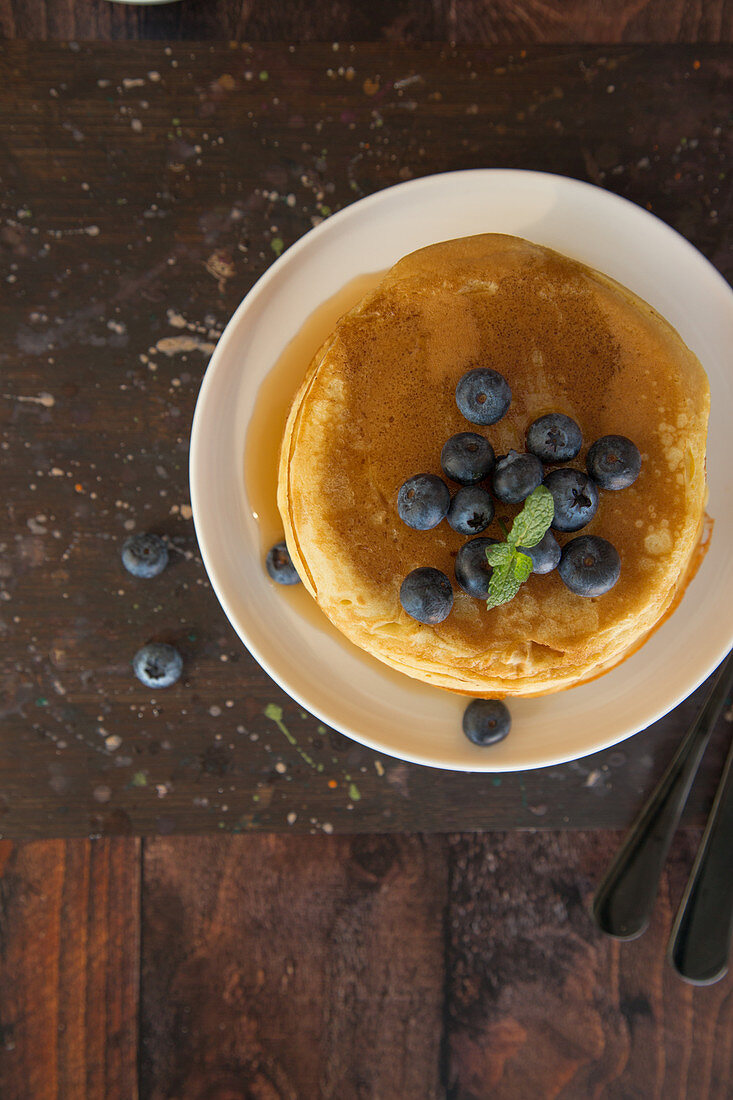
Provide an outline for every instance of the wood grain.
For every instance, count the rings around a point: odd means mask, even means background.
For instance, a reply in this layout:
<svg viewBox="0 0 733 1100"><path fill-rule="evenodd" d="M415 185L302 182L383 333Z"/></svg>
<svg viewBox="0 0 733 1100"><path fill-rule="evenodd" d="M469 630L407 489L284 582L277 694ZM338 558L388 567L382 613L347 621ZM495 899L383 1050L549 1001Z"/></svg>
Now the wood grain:
<svg viewBox="0 0 733 1100"><path fill-rule="evenodd" d="M716 986L696 989L679 981L665 960L665 947L699 834L677 835L649 931L639 940L625 945L600 936L589 917L592 894L621 837L613 834L547 834L528 839L517 834L460 836L450 841L450 982L449 1095L452 1100L533 1100L538 1097L566 1100L679 1098L723 1100L733 1086L733 981L730 974Z"/></svg>
<svg viewBox="0 0 733 1100"><path fill-rule="evenodd" d="M196 0L140 9L103 0L0 0L0 34L6 37L46 39L215 39L256 41L362 41L382 39L400 42L445 41L460 44L605 43L671 42L730 42L733 29L733 5L730 0L389 0L337 0L333 3L295 4L282 0Z"/></svg>
<svg viewBox="0 0 733 1100"><path fill-rule="evenodd" d="M591 895L621 838L618 833L501 832L434 836L160 838L145 842L141 875L140 843L129 839L0 845L0 1094L4 1100L247 1100L489 1100L726 1100L733 1087L733 977L697 990L678 981L664 959L667 938L700 833L681 833L675 840L650 928L640 940L624 945L600 936L590 918Z"/></svg>
<svg viewBox="0 0 733 1100"><path fill-rule="evenodd" d="M596 0L474 0L470 3L448 0L443 5L448 39L460 43L479 42L489 44L555 42L639 43L729 41L733 30L733 5L727 0Z"/></svg>
<svg viewBox="0 0 733 1100"><path fill-rule="evenodd" d="M24 846L0 841L0 1096L5 1100L132 1100L137 1097L137 1036L139 932L139 841L118 838L95 842L44 841Z"/></svg>
<svg viewBox="0 0 733 1100"><path fill-rule="evenodd" d="M353 839L250 837L212 840L152 840L145 846L142 981L142 1100L201 1100L205 1097L344 1100L355 1097L399 1097L403 1100L432 1100L442 1095L439 1076L444 985L443 924L447 879L444 842L441 838L371 837Z"/></svg>
<svg viewBox="0 0 733 1100"><path fill-rule="evenodd" d="M723 47L529 47L525 50L389 46L200 46L135 43L77 45L17 42L0 46L0 375L0 476L4 525L0 541L0 830L6 837L266 831L396 832L548 827L619 827L628 822L657 779L700 703L700 692L637 739L572 764L517 776L455 775L401 763L338 736L285 697L242 646L215 599L203 569L191 522L187 469L189 429L210 349L246 292L276 256L331 211L403 179L454 169L492 166L548 170L586 179L653 210L696 244L724 273L733 274L733 242L726 228L731 203L730 52ZM185 676L172 689L152 695L132 677L130 658L148 640L172 641L185 656ZM136 582L120 566L119 546L131 530L155 530L170 539L173 565L152 582ZM690 804L688 821L702 824L732 728L723 717ZM296 746L265 713L275 703Z"/></svg>

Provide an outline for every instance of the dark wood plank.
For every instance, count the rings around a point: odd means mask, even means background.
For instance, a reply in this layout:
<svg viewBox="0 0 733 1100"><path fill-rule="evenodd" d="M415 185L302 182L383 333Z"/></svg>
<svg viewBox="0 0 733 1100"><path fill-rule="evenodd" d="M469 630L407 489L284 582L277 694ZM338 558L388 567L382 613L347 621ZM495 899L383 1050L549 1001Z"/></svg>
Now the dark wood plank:
<svg viewBox="0 0 733 1100"><path fill-rule="evenodd" d="M733 1087L733 978L730 974L715 986L695 989L679 980L665 961L665 943L700 834L681 834L676 838L650 929L640 940L623 945L600 936L588 915L593 890L621 838L613 833L515 834L452 837L450 844L451 871L448 966L450 977L449 1100L531 1100L535 1098L637 1100L675 1096L697 1100L723 1100Z"/></svg>
<svg viewBox="0 0 733 1100"><path fill-rule="evenodd" d="M699 990L680 983L664 960L666 940L700 833L681 833L675 841L652 924L640 941L620 945L597 934L588 915L593 890L620 839L619 833L524 833L419 837L160 839L146 843L143 892L140 1096L145 1100L251 1096L263 1100L399 1096L408 1100L505 1100L678 1097L693 1100L725 1100L733 1086L733 977ZM139 886L139 841L114 839L97 842L40 842L19 846L0 843L0 1096L8 1100L130 1100L138 1095L136 1035Z"/></svg>
<svg viewBox="0 0 733 1100"><path fill-rule="evenodd" d="M444 986L443 923L447 877L444 840L415 837L307 838L249 837L150 841L145 844L142 977L142 1061L140 1093L143 1100L191 1100L205 1096L297 1100L303 1098L399 1097L403 1100L442 1098L439 1076Z"/></svg>
<svg viewBox="0 0 733 1100"><path fill-rule="evenodd" d="M457 43L484 43L489 44L549 42L603 42L608 43L729 41L733 30L733 5L726 0L585 0L474 0L468 3L444 3L447 37Z"/></svg>
<svg viewBox="0 0 733 1100"><path fill-rule="evenodd" d="M383 831L624 825L662 770L699 702L699 694L634 741L572 765L505 777L451 775L391 761L333 734L286 699L240 645L212 595L198 555L188 507L187 454L190 422L208 351L246 291L273 259L276 239L289 245L327 212L409 176L488 165L545 169L591 180L652 209L686 235L726 273L733 272L732 240L721 229L730 200L729 51L715 47L466 49L397 46L199 47L131 43L74 47L17 42L0 48L0 238L3 294L0 298L0 465L5 523L0 544L0 670L3 721L0 766L0 831L6 836L283 830ZM150 639L173 640L185 654L185 678L168 692L152 696L131 676L129 659ZM174 564L153 583L134 582L119 565L119 546L130 529L160 531L171 540ZM732 727L723 719L687 820L702 823ZM300 752L265 715L267 703L277 703ZM220 280L210 272L224 256L230 276Z"/></svg>
<svg viewBox="0 0 733 1100"><path fill-rule="evenodd" d="M733 6L729 0L585 0L461 0L461 4L440 0L343 0L336 4L294 4L284 0L196 0L140 9L103 0L0 0L0 33L7 37L47 39L216 39L254 41L372 40L383 39L402 42L445 41L462 44L520 44L566 42L606 43L645 42L730 42L733 29Z"/></svg>
<svg viewBox="0 0 733 1100"><path fill-rule="evenodd" d="M95 842L46 841L20 845L0 841L0 1096L6 1100L133 1100L137 1095L137 1022L138 994L140 841L117 838Z"/></svg>
<svg viewBox="0 0 733 1100"><path fill-rule="evenodd" d="M293 838L162 839L145 843L142 1098L192 1100L204 1095L275 1097L439 1097L443 1100L506 1100L679 1097L700 1100L724 1100L733 1085L733 977L715 986L696 990L678 981L665 960L666 937L700 834L682 834L676 839L651 927L641 940L627 945L608 940L595 930L588 912L592 893L621 837L614 833L496 833L445 837Z"/></svg>

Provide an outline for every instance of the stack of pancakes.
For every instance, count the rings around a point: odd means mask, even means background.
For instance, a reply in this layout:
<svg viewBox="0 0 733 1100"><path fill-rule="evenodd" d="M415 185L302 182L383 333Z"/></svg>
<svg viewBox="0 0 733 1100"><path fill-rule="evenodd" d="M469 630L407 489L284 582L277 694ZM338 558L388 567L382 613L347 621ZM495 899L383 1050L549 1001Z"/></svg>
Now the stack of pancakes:
<svg viewBox="0 0 733 1100"><path fill-rule="evenodd" d="M605 671L638 646L671 610L689 578L701 534L706 496L705 449L710 389L703 368L670 325L645 302L609 278L555 252L514 237L492 234L442 242L399 260L377 288L344 317L313 359L290 411L281 448L278 500L288 547L300 577L327 616L352 642L401 672L446 689L479 696L540 694L569 687ZM588 599L569 592L557 573L532 575L512 601L488 612L485 602L466 595L454 580L455 556L466 539L443 522L430 532L405 527L397 513L397 493L404 480L417 473L441 474L441 445L455 433L474 429L487 437L498 454L525 449L525 432L533 420L549 412L565 412L582 427L583 449L569 465L584 470L587 448L603 434L627 435L642 452L642 471L634 485L620 492L601 492L598 512L581 534L600 535L614 544L622 561L617 585L603 596ZM455 386L466 370L488 366L504 375L513 391L510 409L501 421L484 429L468 423L456 408ZM428 627L410 618L400 605L399 588L405 576L420 565L440 569L454 582L455 608L443 623ZM501 539L500 516L510 522L520 507L497 505L497 517L482 536ZM574 536L557 534L561 545Z"/></svg>

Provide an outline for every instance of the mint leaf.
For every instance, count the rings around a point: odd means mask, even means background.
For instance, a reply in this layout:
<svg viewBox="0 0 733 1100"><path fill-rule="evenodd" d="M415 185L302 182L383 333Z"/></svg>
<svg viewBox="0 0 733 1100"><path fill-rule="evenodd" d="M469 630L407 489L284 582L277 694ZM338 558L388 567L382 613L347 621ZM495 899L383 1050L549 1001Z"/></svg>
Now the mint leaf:
<svg viewBox="0 0 733 1100"><path fill-rule="evenodd" d="M514 575L520 584L527 580L532 571L532 559L526 554L517 551L513 557L513 569Z"/></svg>
<svg viewBox="0 0 733 1100"><path fill-rule="evenodd" d="M521 547L531 548L541 541L551 524L554 517L554 503L551 493L544 485L539 485L526 499L522 510L515 519L507 541L512 548Z"/></svg>
<svg viewBox="0 0 733 1100"><path fill-rule="evenodd" d="M502 604L509 602L518 592L522 582L515 577L514 566L514 560L518 556L512 553L502 565L494 569L489 582L487 605L487 609L491 609Z"/></svg>
<svg viewBox="0 0 733 1100"><path fill-rule="evenodd" d="M486 553L489 564L493 567L500 567L512 558L513 554L513 549L506 543L498 543L488 547Z"/></svg>
<svg viewBox="0 0 733 1100"><path fill-rule="evenodd" d="M502 525L507 541L490 545L485 553L492 570L488 588L487 609L509 602L532 573L532 561L529 555L521 551L519 547L530 548L539 543L550 527L554 514L554 504L552 496L548 489L541 485L528 496L521 511L515 518L509 534Z"/></svg>

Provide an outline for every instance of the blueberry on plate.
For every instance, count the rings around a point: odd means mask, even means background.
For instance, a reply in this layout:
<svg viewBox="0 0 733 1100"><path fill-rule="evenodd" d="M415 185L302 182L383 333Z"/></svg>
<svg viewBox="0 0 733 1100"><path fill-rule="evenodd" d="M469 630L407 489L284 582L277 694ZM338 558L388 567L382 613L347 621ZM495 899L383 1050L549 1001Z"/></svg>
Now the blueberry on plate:
<svg viewBox="0 0 733 1100"><path fill-rule="evenodd" d="M149 643L136 652L132 662L134 672L140 681L147 687L156 689L170 686L178 680L182 672L183 662L181 655L173 646L161 643Z"/></svg>
<svg viewBox="0 0 733 1100"><path fill-rule="evenodd" d="M455 576L460 586L468 595L487 600L489 583L493 571L486 557L486 552L489 546L495 544L498 540L482 537L469 540L463 545L458 552L455 563Z"/></svg>
<svg viewBox="0 0 733 1100"><path fill-rule="evenodd" d="M527 450L534 454L542 461L549 464L566 462L577 456L582 446L582 433L578 423L563 413L550 413L534 421L529 427L526 437Z"/></svg>
<svg viewBox="0 0 733 1100"><path fill-rule="evenodd" d="M554 503L554 516L551 526L556 530L566 532L577 531L589 523L598 509L598 489L594 481L583 472L572 468L552 470L544 479L544 484L551 493Z"/></svg>
<svg viewBox="0 0 733 1100"><path fill-rule="evenodd" d="M566 585L574 594L586 597L600 596L609 591L618 581L621 568L620 558L616 549L609 541L597 536L581 536L569 541L563 549L559 569L560 576Z"/></svg>
<svg viewBox="0 0 733 1100"><path fill-rule="evenodd" d="M147 533L133 535L126 539L122 546L121 555L123 565L129 573L138 578L151 578L160 574L165 568L169 559L169 552L165 540L156 534Z"/></svg>
<svg viewBox="0 0 733 1100"><path fill-rule="evenodd" d="M451 501L447 516L448 522L452 529L461 534L468 535L475 535L486 529L492 521L494 514L494 506L490 494L485 490L477 486L464 486L457 491Z"/></svg>
<svg viewBox="0 0 733 1100"><path fill-rule="evenodd" d="M480 481L488 475L493 468L495 459L493 447L484 437L472 432L463 432L450 437L443 446L441 453L441 465L446 476L462 485L471 485Z"/></svg>
<svg viewBox="0 0 733 1100"><path fill-rule="evenodd" d="M526 499L542 482L544 470L537 455L510 450L508 454L498 460L494 469L492 482L494 494L502 503L518 503Z"/></svg>
<svg viewBox="0 0 733 1100"><path fill-rule="evenodd" d="M532 561L532 572L539 575L551 573L559 564L562 551L557 541L551 531L547 531L539 543L530 548L518 547L519 550L530 557Z"/></svg>
<svg viewBox="0 0 733 1100"><path fill-rule="evenodd" d="M417 530L428 530L437 526L446 516L450 503L450 491L441 478L431 474L418 474L405 481L398 491L398 514L406 525Z"/></svg>
<svg viewBox="0 0 733 1100"><path fill-rule="evenodd" d="M502 740L508 735L511 725L511 717L508 708L501 700L491 699L474 699L467 707L463 716L463 730L466 736L474 743L480 746L485 746L496 743Z"/></svg>
<svg viewBox="0 0 733 1100"><path fill-rule="evenodd" d="M586 460L587 471L602 489L611 490L619 490L632 485L640 473L642 461L639 450L630 439L617 435L608 435L599 439L590 447Z"/></svg>
<svg viewBox="0 0 733 1100"><path fill-rule="evenodd" d="M430 625L435 625L445 620L452 609L454 596L451 584L447 576L439 570L431 567L421 567L412 571L403 581L400 588L400 602L405 611L413 618L420 622Z"/></svg>
<svg viewBox="0 0 733 1100"><path fill-rule="evenodd" d="M293 585L301 582L293 564L285 541L281 541L272 547L266 556L266 568L269 575L276 583L283 585Z"/></svg>
<svg viewBox="0 0 733 1100"><path fill-rule="evenodd" d="M456 390L456 401L460 412L466 419L475 424L486 425L495 423L505 415L511 403L511 390L505 378L499 373L489 368L476 368L465 373L459 381Z"/></svg>

